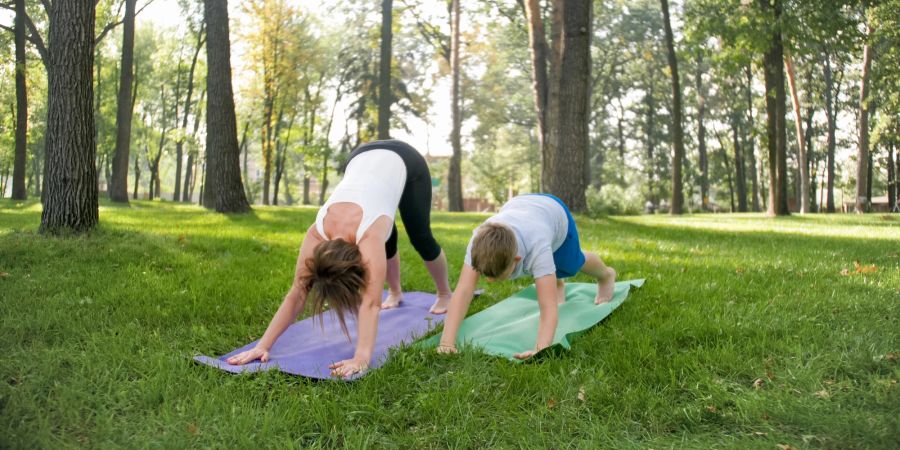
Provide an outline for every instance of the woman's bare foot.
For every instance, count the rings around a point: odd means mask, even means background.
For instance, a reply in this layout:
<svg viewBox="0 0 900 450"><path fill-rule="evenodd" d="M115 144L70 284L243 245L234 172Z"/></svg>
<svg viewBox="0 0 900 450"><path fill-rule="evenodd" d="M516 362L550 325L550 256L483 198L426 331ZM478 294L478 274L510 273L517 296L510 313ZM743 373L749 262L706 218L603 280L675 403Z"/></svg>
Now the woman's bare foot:
<svg viewBox="0 0 900 450"><path fill-rule="evenodd" d="M431 307L429 312L433 314L445 314L448 309L450 300L452 296L452 293L445 294L438 294L437 299Z"/></svg>
<svg viewBox="0 0 900 450"><path fill-rule="evenodd" d="M558 304L562 304L566 301L565 284L564 280L557 279L557 300Z"/></svg>
<svg viewBox="0 0 900 450"><path fill-rule="evenodd" d="M598 278L598 293L595 299L595 304L599 304L608 302L613 299L614 294L616 277L617 273L613 268L607 267L603 277Z"/></svg>
<svg viewBox="0 0 900 450"><path fill-rule="evenodd" d="M382 309L390 309L398 307L402 301L402 293L398 292L399 293L389 293L388 297L383 301L382 305Z"/></svg>

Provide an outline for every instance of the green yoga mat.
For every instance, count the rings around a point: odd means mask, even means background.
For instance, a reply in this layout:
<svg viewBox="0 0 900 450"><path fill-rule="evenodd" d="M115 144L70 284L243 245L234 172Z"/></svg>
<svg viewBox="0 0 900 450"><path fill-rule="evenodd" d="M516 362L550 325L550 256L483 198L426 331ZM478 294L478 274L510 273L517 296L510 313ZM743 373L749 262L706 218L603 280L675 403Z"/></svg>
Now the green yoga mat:
<svg viewBox="0 0 900 450"><path fill-rule="evenodd" d="M539 309L535 285L531 286L496 304L465 319L461 326L457 336L457 346L464 345L479 347L487 354L501 356L517 362L513 354L533 348L536 340L539 320ZM552 347L561 346L566 349L571 348L570 339L596 325L626 300L631 287L639 287L643 285L644 279L617 282L612 301L599 305L594 304L597 288L595 283L566 283L566 302L559 306L559 320ZM439 334L421 342L424 347L436 347L440 339Z"/></svg>

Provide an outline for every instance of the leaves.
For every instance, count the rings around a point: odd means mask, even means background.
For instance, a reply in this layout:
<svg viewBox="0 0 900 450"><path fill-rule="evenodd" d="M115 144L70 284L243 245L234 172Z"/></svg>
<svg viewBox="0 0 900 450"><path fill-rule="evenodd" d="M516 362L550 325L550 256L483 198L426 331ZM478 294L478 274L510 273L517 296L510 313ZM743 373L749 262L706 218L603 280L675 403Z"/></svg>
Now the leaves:
<svg viewBox="0 0 900 450"><path fill-rule="evenodd" d="M867 265L863 265L857 260L853 261L854 267L852 273L850 269L845 268L840 271L841 276L849 276L853 274L870 274L878 272L878 268L875 264Z"/></svg>

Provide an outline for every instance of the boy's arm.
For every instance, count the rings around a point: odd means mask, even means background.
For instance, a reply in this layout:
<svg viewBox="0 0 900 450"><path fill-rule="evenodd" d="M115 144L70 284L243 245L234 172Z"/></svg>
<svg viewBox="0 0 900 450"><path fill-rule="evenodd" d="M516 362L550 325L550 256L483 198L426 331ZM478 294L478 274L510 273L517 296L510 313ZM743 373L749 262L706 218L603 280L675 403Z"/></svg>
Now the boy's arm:
<svg viewBox="0 0 900 450"><path fill-rule="evenodd" d="M306 301L306 291L300 278L307 273L306 260L311 257L315 248L322 240L311 226L302 242L295 267L295 275L291 288L285 297L282 303L272 319L263 336L254 348L234 356L226 360L230 364L242 365L258 359L265 363L269 358L269 351L276 340L296 319L299 314L304 308Z"/></svg>
<svg viewBox="0 0 900 450"><path fill-rule="evenodd" d="M518 359L526 359L552 344L558 322L558 305L555 273L538 278L535 281L540 311L539 325L536 343L534 349L519 353L513 355Z"/></svg>
<svg viewBox="0 0 900 450"><path fill-rule="evenodd" d="M367 275L366 287L363 293L357 316L358 338L354 358L334 363L330 366L333 376L346 377L358 372L364 371L370 363L375 344L384 285L386 276L386 258L384 244L370 239L360 248L363 257Z"/></svg>
<svg viewBox="0 0 900 450"><path fill-rule="evenodd" d="M479 273L467 264L464 264L458 281L455 289L451 298L438 349L439 352L456 352L455 344L458 330L465 316L473 296L475 287L479 278Z"/></svg>

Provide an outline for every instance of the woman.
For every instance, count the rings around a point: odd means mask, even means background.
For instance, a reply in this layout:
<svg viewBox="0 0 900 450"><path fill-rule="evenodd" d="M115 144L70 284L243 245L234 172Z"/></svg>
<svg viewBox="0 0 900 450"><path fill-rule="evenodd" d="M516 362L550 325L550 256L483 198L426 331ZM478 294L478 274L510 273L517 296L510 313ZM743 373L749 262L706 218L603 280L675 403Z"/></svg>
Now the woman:
<svg viewBox="0 0 900 450"><path fill-rule="evenodd" d="M258 359L264 362L268 360L270 347L305 307L307 298L311 299L314 314L322 313L326 302L337 315L345 334L349 335L345 322L347 313L357 316L358 340L354 357L330 365L333 376L347 377L368 368L374 346L380 309L397 307L402 300L399 255L397 251L397 229L394 223L394 214L398 208L412 245L423 259L436 287L438 298L430 310L434 313L445 313L451 295L445 254L435 240L430 229L431 177L425 160L417 150L402 141L386 140L364 144L351 152L343 179L319 211L315 223L309 228L301 245L292 286L256 347L227 359L228 364L244 364ZM386 278L389 285L389 295L382 304L382 290Z"/></svg>

